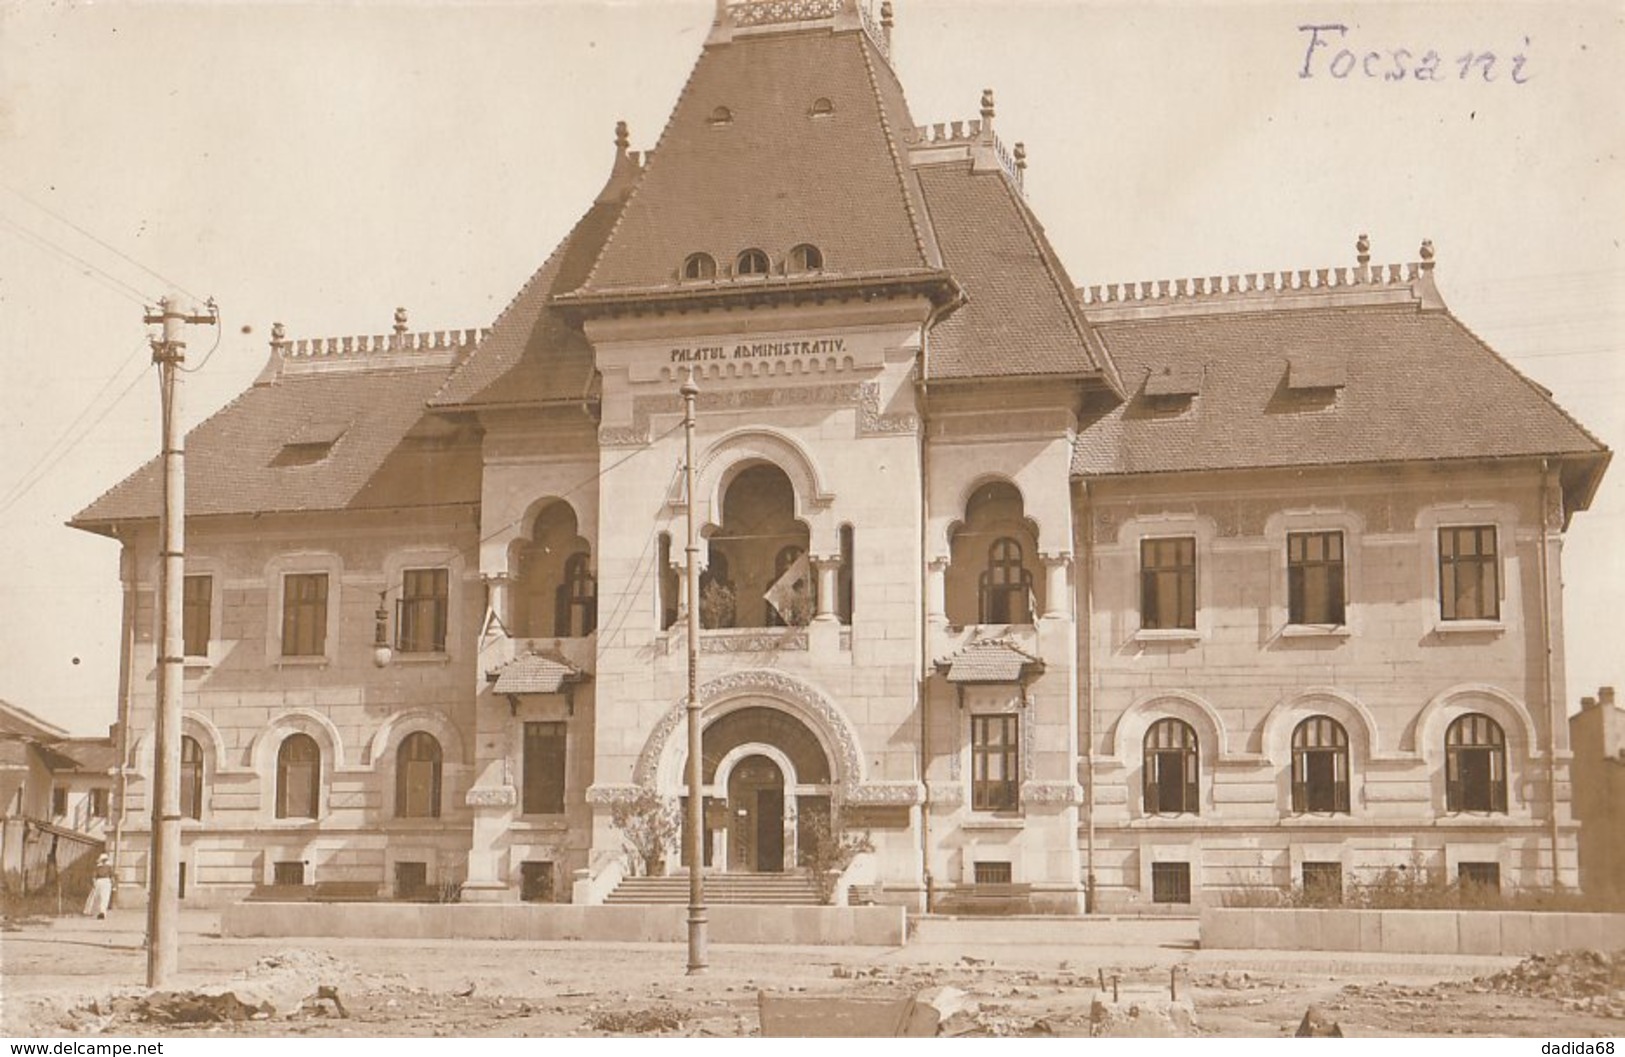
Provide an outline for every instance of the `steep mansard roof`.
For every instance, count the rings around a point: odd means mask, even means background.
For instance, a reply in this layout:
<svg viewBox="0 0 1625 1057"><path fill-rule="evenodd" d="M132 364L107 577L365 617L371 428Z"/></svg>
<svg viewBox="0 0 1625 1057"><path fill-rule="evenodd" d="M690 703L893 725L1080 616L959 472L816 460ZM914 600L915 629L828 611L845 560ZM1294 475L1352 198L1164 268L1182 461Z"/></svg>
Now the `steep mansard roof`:
<svg viewBox="0 0 1625 1057"><path fill-rule="evenodd" d="M1607 461L1607 448L1556 405L1549 393L1523 376L1443 308L1431 286L1431 275L1424 272L1426 291L1391 301L1355 291L1340 301L1334 292L1316 301L1313 290L1278 298L1269 309L1227 310L1224 294L1183 314L1095 304L1094 330L1123 377L1129 399L1082 425L1074 448L1073 475L1092 476L1530 456L1582 456L1564 472L1574 505L1585 506Z"/></svg>
<svg viewBox="0 0 1625 1057"><path fill-rule="evenodd" d="M917 170L945 264L966 293L966 302L930 331L924 368L927 380L1059 375L1074 377L1112 371L1110 362L1100 353L1071 298L1071 283L1027 204L1003 170L978 171L971 161L925 164Z"/></svg>
<svg viewBox="0 0 1625 1057"><path fill-rule="evenodd" d="M188 516L406 507L479 501L479 447L456 426L428 413L425 404L444 383L454 361L468 346L432 342L424 334L423 348L298 354L293 342L281 343L262 379L188 434L186 442L186 508ZM157 517L161 503L161 466L156 457L72 518L71 525L98 532L113 522Z"/></svg>
<svg viewBox="0 0 1625 1057"><path fill-rule="evenodd" d="M580 292L585 296L681 288L680 270L689 254L706 253L715 260L722 283L742 250L763 250L778 273L791 248L803 243L819 247L825 261L820 279L934 273L941 267L927 233L918 194L897 132L913 126L891 71L865 32L822 28L707 44L622 215Z"/></svg>

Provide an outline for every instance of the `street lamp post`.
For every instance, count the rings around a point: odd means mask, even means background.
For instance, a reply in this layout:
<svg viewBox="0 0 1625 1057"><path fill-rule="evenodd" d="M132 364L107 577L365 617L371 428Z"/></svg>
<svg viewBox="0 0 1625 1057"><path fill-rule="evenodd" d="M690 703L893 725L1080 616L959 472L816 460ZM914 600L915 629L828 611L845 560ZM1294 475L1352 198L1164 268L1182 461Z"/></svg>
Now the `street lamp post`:
<svg viewBox="0 0 1625 1057"><path fill-rule="evenodd" d="M703 861L703 833L702 742L697 678L700 626L698 550L696 510L695 433L697 387L691 367L680 390L684 404L686 528L685 566L687 605L687 687L686 710L688 743L687 760L688 822L686 843L689 867L688 950L687 974L703 974L708 967L707 918L704 896Z"/></svg>

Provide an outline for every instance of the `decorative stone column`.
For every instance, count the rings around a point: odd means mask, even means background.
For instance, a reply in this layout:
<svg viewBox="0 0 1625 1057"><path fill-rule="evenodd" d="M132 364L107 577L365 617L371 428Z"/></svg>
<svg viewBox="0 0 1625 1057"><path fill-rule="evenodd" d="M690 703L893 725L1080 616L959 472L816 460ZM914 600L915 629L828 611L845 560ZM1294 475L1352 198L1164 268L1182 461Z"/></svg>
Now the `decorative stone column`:
<svg viewBox="0 0 1625 1057"><path fill-rule="evenodd" d="M927 606L928 620L934 623L946 624L946 571L950 563L947 557L938 557L930 560L928 564L927 595Z"/></svg>
<svg viewBox="0 0 1625 1057"><path fill-rule="evenodd" d="M1043 617L1047 619L1065 618L1068 614L1068 609L1066 605L1067 593L1067 572L1071 564L1071 554L1041 554L1046 569L1046 590Z"/></svg>
<svg viewBox="0 0 1625 1057"><path fill-rule="evenodd" d="M808 559L816 575L816 621L826 623L839 621L836 611L838 589L838 575L841 563L840 557L821 556Z"/></svg>

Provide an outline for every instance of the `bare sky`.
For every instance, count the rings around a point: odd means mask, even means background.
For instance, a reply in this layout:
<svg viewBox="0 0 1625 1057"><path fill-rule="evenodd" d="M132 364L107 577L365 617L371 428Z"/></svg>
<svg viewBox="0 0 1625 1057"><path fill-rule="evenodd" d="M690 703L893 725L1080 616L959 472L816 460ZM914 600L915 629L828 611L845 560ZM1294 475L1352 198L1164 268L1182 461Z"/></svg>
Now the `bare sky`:
<svg viewBox="0 0 1625 1057"><path fill-rule="evenodd" d="M615 120L629 121L635 148L653 147L709 27L711 0L489 4L42 4L0 1L0 696L77 731L97 731L114 717L120 616L116 544L61 524L157 450L157 395L140 308L172 285L219 300L225 324L213 355L188 381L186 420L191 425L245 387L264 363L272 320L295 338L385 332L397 304L424 330L487 326L588 205L609 170ZM1625 443L1625 165L1618 74L1625 66L1625 20L1618 4L1081 4L897 0L896 59L918 123L974 118L981 88L996 88L1000 136L1028 145L1027 193L1077 284L1353 264L1355 236L1370 233L1375 262L1411 261L1423 236L1436 242L1439 284L1454 312L1614 449ZM1565 548L1569 700L1625 677L1618 603L1625 585L1625 471L1616 466L1590 511L1577 515ZM1414 72L1430 49L1441 53L1437 81L1388 78L1397 66ZM1303 78L1310 24L1346 26L1325 31ZM189 363L199 365L215 337L196 330ZM1461 77L1463 53L1481 57Z"/></svg>

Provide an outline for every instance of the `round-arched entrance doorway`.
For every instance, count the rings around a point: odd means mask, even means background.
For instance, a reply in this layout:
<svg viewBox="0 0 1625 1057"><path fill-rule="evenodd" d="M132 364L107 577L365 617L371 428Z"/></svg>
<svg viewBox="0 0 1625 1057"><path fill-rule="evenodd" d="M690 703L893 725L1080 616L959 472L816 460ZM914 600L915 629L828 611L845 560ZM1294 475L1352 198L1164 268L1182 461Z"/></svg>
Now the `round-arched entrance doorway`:
<svg viewBox="0 0 1625 1057"><path fill-rule="evenodd" d="M831 810L831 768L824 749L815 735L795 716L767 705L753 705L730 711L710 722L702 734L702 772L705 791L705 866L732 872L776 873L799 868L820 831L827 832Z"/></svg>

